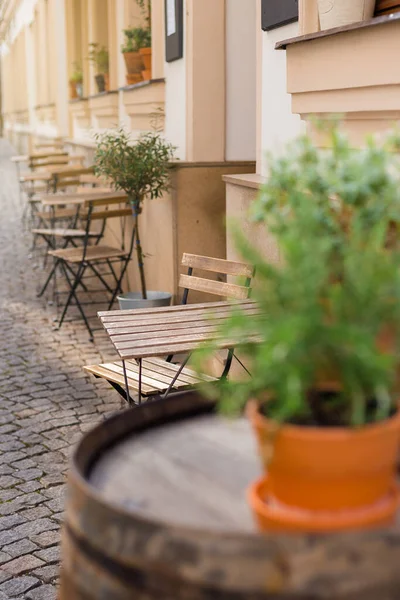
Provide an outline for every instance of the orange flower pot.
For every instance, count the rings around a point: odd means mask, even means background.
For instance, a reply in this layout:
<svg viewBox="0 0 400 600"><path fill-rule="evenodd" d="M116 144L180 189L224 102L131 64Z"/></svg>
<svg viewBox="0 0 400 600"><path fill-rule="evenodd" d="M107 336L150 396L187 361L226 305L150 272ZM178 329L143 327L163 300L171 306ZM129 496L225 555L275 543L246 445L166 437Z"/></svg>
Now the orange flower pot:
<svg viewBox="0 0 400 600"><path fill-rule="evenodd" d="M127 85L133 85L141 82L142 80L143 82L142 74L141 72L137 74L127 74L126 77Z"/></svg>
<svg viewBox="0 0 400 600"><path fill-rule="evenodd" d="M375 504L357 509L337 511L317 511L292 508L271 499L269 481L268 477L256 482L250 486L247 493L248 501L259 529L264 532L299 533L331 533L350 530L370 529L388 526L393 523L399 504L399 489L394 483L388 494Z"/></svg>
<svg viewBox="0 0 400 600"><path fill-rule="evenodd" d="M151 72L152 66L152 49L153 48L150 47L146 48L141 48L139 51L140 54L144 65L144 70L149 71Z"/></svg>
<svg viewBox="0 0 400 600"><path fill-rule="evenodd" d="M281 426L261 415L257 401L250 401L247 408L247 413L255 431L259 446L259 452L268 476L269 495L282 504L299 509L318 511L336 511L356 509L375 504L388 496L395 483L397 458L399 447L400 421L400 411L385 421L365 426L359 429L343 428L323 428L289 425Z"/></svg>
<svg viewBox="0 0 400 600"><path fill-rule="evenodd" d="M123 54L128 74L135 74L140 73L143 68L143 63L141 54L138 52L125 52Z"/></svg>

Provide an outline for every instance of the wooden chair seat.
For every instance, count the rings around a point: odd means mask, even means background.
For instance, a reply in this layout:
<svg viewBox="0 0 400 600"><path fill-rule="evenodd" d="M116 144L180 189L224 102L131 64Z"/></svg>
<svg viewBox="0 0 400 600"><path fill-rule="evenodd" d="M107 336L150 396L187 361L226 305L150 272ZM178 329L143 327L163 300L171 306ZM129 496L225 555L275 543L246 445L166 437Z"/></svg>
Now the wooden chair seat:
<svg viewBox="0 0 400 600"><path fill-rule="evenodd" d="M156 357L142 360L142 396L147 397L154 396L166 392L171 382L178 372L180 365L171 363ZM125 383L122 362L114 362L105 364L85 366L85 371L119 386L124 389ZM211 382L216 381L216 378L204 375L200 376L190 368L185 367L174 384L173 389L178 390L188 389L205 382ZM126 361L126 367L129 390L133 395L139 393L139 365L134 361Z"/></svg>
<svg viewBox="0 0 400 600"><path fill-rule="evenodd" d="M68 238L76 237L77 238L82 238L86 235L86 231L78 229L58 228L48 228L50 229L42 228L32 229L32 233L45 236L50 236ZM97 237L98 233L93 232L89 232L89 237Z"/></svg>
<svg viewBox="0 0 400 600"><path fill-rule="evenodd" d="M99 260L104 260L123 257L127 256L129 254L124 250L118 249L107 246L92 246L86 248L85 262L89 262ZM54 250L49 250L48 254L65 261L72 263L79 263L83 261L84 248L74 248L69 248Z"/></svg>

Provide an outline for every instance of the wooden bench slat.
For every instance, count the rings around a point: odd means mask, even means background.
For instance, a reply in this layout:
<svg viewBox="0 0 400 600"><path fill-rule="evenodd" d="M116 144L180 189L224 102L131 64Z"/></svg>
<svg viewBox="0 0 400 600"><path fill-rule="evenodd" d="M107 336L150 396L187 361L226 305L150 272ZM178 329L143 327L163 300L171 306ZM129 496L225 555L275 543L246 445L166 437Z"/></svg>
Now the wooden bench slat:
<svg viewBox="0 0 400 600"><path fill-rule="evenodd" d="M188 313L185 317L184 321L182 321L182 317L178 314L161 316L153 319L148 316L138 321L127 321L123 329L132 328L128 332L144 330L148 326L165 325L169 325L173 332L175 324L183 323L199 323L199 325L218 324L232 314L232 311L226 310L226 311L213 314L205 312L197 314L195 313ZM121 328L124 323L118 322L116 323L103 324L108 334L112 337L114 336L113 330L116 328ZM246 310L246 314L256 315L261 313L259 308Z"/></svg>
<svg viewBox="0 0 400 600"><path fill-rule="evenodd" d="M217 273L236 276L244 276L248 278L252 277L254 273L254 268L250 265L244 263L233 261L184 253L182 260L182 265L188 267L205 270Z"/></svg>
<svg viewBox="0 0 400 600"><path fill-rule="evenodd" d="M122 335L126 332L128 335L137 331L142 331L157 330L160 326L161 330L169 327L173 330L185 327L185 323L189 323L194 327L215 324L233 314L228 308L223 311L207 312L208 311L194 312L187 312L183 321L179 316L179 313L165 314L156 315L153 319L148 315L143 315L138 319L129 318L125 322L121 321L102 323L109 335ZM245 312L252 315L260 314L260 307L249 307Z"/></svg>
<svg viewBox="0 0 400 600"><path fill-rule="evenodd" d="M176 335L179 329L175 329L172 333L171 329L166 328L163 330L152 329L152 331L142 331L138 330L135 332L129 334L129 341L139 342L140 340L153 339L157 336L157 339L171 338L172 335ZM211 325L203 324L197 327L192 327L186 324L186 327L180 329L179 333L183 335L187 333L206 334L212 334L216 329L216 325ZM123 334L119 335L113 335L112 339L114 343L125 343L127 336Z"/></svg>
<svg viewBox="0 0 400 600"><path fill-rule="evenodd" d="M97 193L97 197L92 191L92 197L85 197L85 203L88 207L90 205L94 207L97 206L105 206L109 205L122 203L127 201L128 197L125 193L115 192L111 192L110 194L106 194L102 195Z"/></svg>
<svg viewBox="0 0 400 600"><path fill-rule="evenodd" d="M106 369L104 365L92 365L83 367L85 371L97 376L113 382L125 388L125 381L124 376L116 373L112 373L107 367ZM142 387L142 394L146 395L150 395L154 393L153 387L144 384ZM138 392L138 388L137 383L131 380L128 380L128 385L129 389Z"/></svg>
<svg viewBox="0 0 400 600"><path fill-rule="evenodd" d="M132 216L132 212L130 208L123 209L93 212L91 215L91 220L101 220L120 217L127 217ZM121 200L118 201L121 203Z"/></svg>
<svg viewBox="0 0 400 600"><path fill-rule="evenodd" d="M214 313L228 309L233 309L236 307L242 309L248 307L256 307L254 300L249 299L239 302L232 300L203 303L189 304L184 306L178 305L163 307L124 310L100 311L97 314L104 324L113 321L118 321L125 322L131 317L136 319L145 316L163 313L171 314L176 312L188 314L188 313L203 312L210 314L210 310Z"/></svg>
<svg viewBox="0 0 400 600"><path fill-rule="evenodd" d="M180 275L179 286L191 290L213 294L225 297L229 297L237 299L245 299L249 297L250 288L234 284L210 280L192 276Z"/></svg>
<svg viewBox="0 0 400 600"><path fill-rule="evenodd" d="M162 382L157 379L148 376L145 369L143 367L142 372L142 383L158 391L162 391L168 388L169 383ZM128 379L135 382L139 380L139 367L135 370L126 366L126 370ZM122 364L120 365L116 363L111 363L104 366L110 370L110 371L118 374L123 376L123 369Z"/></svg>
<svg viewBox="0 0 400 600"><path fill-rule="evenodd" d="M168 385L170 384L174 376L176 375L177 369L172 370L168 370L164 369L162 365L156 365L149 363L149 359L145 359L143 362L143 370L145 369L146 374L151 377L157 379L162 382ZM179 382L183 385L189 386L198 383L198 377L190 377L185 374L181 373L179 377ZM129 368L137 367L137 363L132 361L126 361L125 365Z"/></svg>
<svg viewBox="0 0 400 600"><path fill-rule="evenodd" d="M174 365L164 360L157 357L151 357L146 359L147 365L152 364L157 368L163 369L167 372L170 373L175 371ZM188 367L184 367L181 373L190 378L198 380L200 376ZM200 377L206 381L214 381L215 379L214 377L203 374Z"/></svg>

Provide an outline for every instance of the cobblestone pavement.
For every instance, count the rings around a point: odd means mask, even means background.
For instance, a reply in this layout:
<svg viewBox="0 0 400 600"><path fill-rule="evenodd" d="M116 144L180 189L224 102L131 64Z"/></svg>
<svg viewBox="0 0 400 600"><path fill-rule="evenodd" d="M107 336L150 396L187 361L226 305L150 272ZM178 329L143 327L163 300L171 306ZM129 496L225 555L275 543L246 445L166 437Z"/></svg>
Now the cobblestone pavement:
<svg viewBox="0 0 400 600"><path fill-rule="evenodd" d="M82 366L115 356L109 342L102 333L96 335L94 344L88 341L88 334L80 322L67 322L60 331L54 331L55 308L36 298L37 284L44 275L41 268L30 255L30 235L23 231L15 167L9 160L12 150L7 142L0 140L0 599L53 600L57 597L60 550L60 527L63 517L65 478L69 457L79 437L110 413L120 409L120 402L116 393L103 382L96 381L83 373Z"/></svg>

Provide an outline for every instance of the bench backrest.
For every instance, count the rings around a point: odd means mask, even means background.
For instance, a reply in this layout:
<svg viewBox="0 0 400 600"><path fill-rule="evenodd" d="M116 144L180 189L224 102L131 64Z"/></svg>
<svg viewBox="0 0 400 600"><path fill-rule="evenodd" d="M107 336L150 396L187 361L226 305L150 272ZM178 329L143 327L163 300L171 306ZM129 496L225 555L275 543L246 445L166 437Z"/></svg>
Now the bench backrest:
<svg viewBox="0 0 400 600"><path fill-rule="evenodd" d="M183 304L187 302L188 292L191 290L239 300L243 300L249 297L251 290L250 286L252 278L254 274L254 267L245 263L190 254L184 253L182 260L182 266L189 268L187 274L181 274L179 282L180 287L184 288ZM223 276L223 281L213 279L202 276L197 276L193 274L194 270L216 273ZM245 278L244 285L232 283L226 281L227 276L240 277Z"/></svg>

